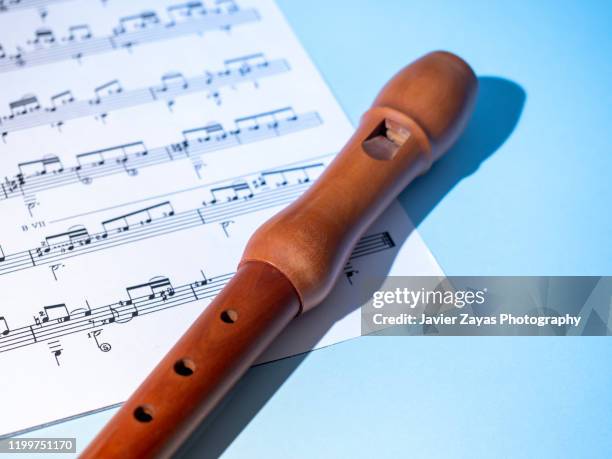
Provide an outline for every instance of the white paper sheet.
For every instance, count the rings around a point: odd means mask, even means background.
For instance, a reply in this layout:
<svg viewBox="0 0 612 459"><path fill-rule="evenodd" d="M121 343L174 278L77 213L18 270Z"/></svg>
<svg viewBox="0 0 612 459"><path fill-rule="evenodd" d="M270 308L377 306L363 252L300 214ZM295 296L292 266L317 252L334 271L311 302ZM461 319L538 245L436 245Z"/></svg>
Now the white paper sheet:
<svg viewBox="0 0 612 459"><path fill-rule="evenodd" d="M0 434L12 433L123 402L234 272L244 245L254 229L305 190L350 136L353 129L272 0L199 2L92 0L0 2L0 167L0 392L2 396ZM296 321L265 355L263 361L290 355L359 335L358 306L365 301L358 278L370 272L433 275L442 272L399 206L395 203L367 234L327 303Z"/></svg>

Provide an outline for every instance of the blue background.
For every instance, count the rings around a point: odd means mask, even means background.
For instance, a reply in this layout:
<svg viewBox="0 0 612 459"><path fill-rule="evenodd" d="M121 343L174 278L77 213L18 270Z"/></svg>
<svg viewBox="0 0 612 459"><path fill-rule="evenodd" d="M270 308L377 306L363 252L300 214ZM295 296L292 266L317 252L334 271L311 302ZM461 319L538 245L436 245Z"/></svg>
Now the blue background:
<svg viewBox="0 0 612 459"><path fill-rule="evenodd" d="M480 77L481 89L474 118L458 145L428 173L405 191L400 199L447 275L612 275L612 168L611 145L612 7L610 1L367 1L279 0L281 8L354 124L387 79L402 66L430 50L445 49L465 57ZM215 457L224 450L227 458L400 457L610 457L612 453L612 341L608 338L482 338L366 337L252 369L223 405L182 451L185 457ZM82 446L113 415L113 410L39 431L32 434L78 436Z"/></svg>

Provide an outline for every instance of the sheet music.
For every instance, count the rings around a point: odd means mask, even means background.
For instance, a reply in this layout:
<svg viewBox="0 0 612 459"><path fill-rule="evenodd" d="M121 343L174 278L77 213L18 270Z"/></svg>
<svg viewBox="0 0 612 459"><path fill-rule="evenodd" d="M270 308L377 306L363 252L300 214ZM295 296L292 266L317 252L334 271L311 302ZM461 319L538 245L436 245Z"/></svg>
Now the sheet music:
<svg viewBox="0 0 612 459"><path fill-rule="evenodd" d="M91 0L0 0L0 312L0 391L3 395L0 435L16 432L123 402L233 274L248 237L261 223L298 197L316 179L354 130L272 0L147 1ZM261 360L271 360L360 335L358 306L367 300L359 287L359 278L372 273L439 275L440 269L399 206L395 203L358 243L339 283L326 304L298 319Z"/></svg>

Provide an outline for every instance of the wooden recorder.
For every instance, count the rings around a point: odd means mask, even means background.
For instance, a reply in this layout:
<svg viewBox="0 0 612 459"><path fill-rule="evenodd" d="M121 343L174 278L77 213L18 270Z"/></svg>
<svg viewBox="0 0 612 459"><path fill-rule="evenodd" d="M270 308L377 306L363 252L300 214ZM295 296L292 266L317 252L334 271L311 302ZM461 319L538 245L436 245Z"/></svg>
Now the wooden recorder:
<svg viewBox="0 0 612 459"><path fill-rule="evenodd" d="M370 109L362 116L359 127L343 149L309 190L293 203L261 226L249 240L236 274L82 454L81 458L132 458L169 457L207 415L281 331L297 316L318 305L327 296L347 261L355 244L370 225L402 190L416 177L426 172L434 162L446 152L463 130L473 109L478 81L471 68L460 58L448 52L432 52L402 69L381 91Z"/></svg>

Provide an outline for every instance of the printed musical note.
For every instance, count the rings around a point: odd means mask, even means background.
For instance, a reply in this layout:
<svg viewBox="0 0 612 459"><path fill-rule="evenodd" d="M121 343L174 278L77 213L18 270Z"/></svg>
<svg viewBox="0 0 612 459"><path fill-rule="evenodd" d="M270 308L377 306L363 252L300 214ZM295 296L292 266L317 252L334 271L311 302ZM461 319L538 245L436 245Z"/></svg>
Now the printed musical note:
<svg viewBox="0 0 612 459"><path fill-rule="evenodd" d="M102 98L111 96L122 93L123 89L121 83L116 79L99 86L94 89L95 97L94 99L90 100L90 104L99 104L102 102Z"/></svg>
<svg viewBox="0 0 612 459"><path fill-rule="evenodd" d="M77 317L87 317L91 316L92 311L89 303L86 299L85 303L86 307L84 308L78 308L71 311L70 310L70 315L72 318Z"/></svg>
<svg viewBox="0 0 612 459"><path fill-rule="evenodd" d="M184 4L170 5L167 9L169 16L172 20L172 24L176 24L177 22L186 21L190 20L193 16L198 15L206 14L206 10L202 2L198 1L190 1Z"/></svg>
<svg viewBox="0 0 612 459"><path fill-rule="evenodd" d="M65 232L46 237L40 247L6 255L4 262L0 264L0 276L42 265L50 264L76 256L83 255L112 247L118 244L124 244L185 230L216 222L222 222L254 211L286 204L298 198L310 184L310 179L305 180L309 173L322 170L322 162L260 172L225 185L209 187L210 198L202 201L204 206L177 213L170 202L166 201L105 220L101 223L103 231L96 233L89 233L83 226L77 226ZM258 184L252 187L248 183Z"/></svg>
<svg viewBox="0 0 612 459"><path fill-rule="evenodd" d="M9 133L40 126L62 124L73 119L91 116L105 117L112 111L128 108L158 101L170 101L176 98L202 92L207 92L258 78L267 78L290 70L285 60L277 59L254 67L248 75L235 70L214 72L212 77L204 76L189 78L178 84L173 80L171 85L167 80L159 87L142 88L125 90L119 80L112 80L93 89L95 96L89 100L75 99L70 91L65 91L53 97L50 106L42 108L37 97L30 94L9 104L11 114L0 117L0 131L5 139Z"/></svg>
<svg viewBox="0 0 612 459"><path fill-rule="evenodd" d="M210 202L210 204L215 204L224 201L236 201L240 199L249 199L253 197L253 192L247 183L243 181L234 184L212 188L211 191L213 198Z"/></svg>
<svg viewBox="0 0 612 459"><path fill-rule="evenodd" d="M159 17L158 17L156 12L152 11L146 11L139 14L120 18L119 25L114 29L114 33L117 35L123 34L131 32L135 32L160 23Z"/></svg>
<svg viewBox="0 0 612 459"><path fill-rule="evenodd" d="M61 347L59 340L52 340L54 341L49 341L48 345L52 355L54 356L57 366L60 366L60 363L59 358L62 354L63 349Z"/></svg>
<svg viewBox="0 0 612 459"><path fill-rule="evenodd" d="M52 321L57 321L57 323L65 322L70 320L70 315L67 308L66 304L57 304L55 305L47 306L43 307L43 311L39 312L40 319L43 324Z"/></svg>
<svg viewBox="0 0 612 459"><path fill-rule="evenodd" d="M107 323L111 323L124 324L130 322L134 318L138 316L139 314L138 308L130 302L119 302L119 307L108 306L112 317L108 319ZM121 306L128 306L127 311L125 308L121 308Z"/></svg>
<svg viewBox="0 0 612 459"><path fill-rule="evenodd" d="M96 347L102 351L102 352L106 352L110 351L112 348L111 344L105 343L101 343L98 337L102 334L102 330L95 330L93 331L88 333L87 336L89 338L93 338L94 342L96 343Z"/></svg>
<svg viewBox="0 0 612 459"><path fill-rule="evenodd" d="M60 269L65 267L65 265L61 263L53 263L55 264L51 264L49 268L50 268L52 275L55 281L57 281L59 280L58 273L60 270Z"/></svg>
<svg viewBox="0 0 612 459"><path fill-rule="evenodd" d="M65 40L70 42L75 41L87 40L92 38L92 34L90 26L86 24L77 25L71 26L68 28L69 33Z"/></svg>
<svg viewBox="0 0 612 459"><path fill-rule="evenodd" d="M233 220L225 220L220 223L222 230L225 236L225 237L229 238L230 236L230 230L229 232L230 225L234 224L236 222Z"/></svg>
<svg viewBox="0 0 612 459"><path fill-rule="evenodd" d="M75 100L70 90L66 90L55 95L51 97L51 107L49 107L49 111L55 111L59 107L74 102Z"/></svg>
<svg viewBox="0 0 612 459"><path fill-rule="evenodd" d="M122 389L143 375L145 363L169 345L231 278L241 250L253 228L308 189L353 130L272 0L153 0L137 2L90 0L0 0L0 73L5 97L0 102L0 211L7 217L0 220L0 283L5 295L0 311L0 359L15 370L2 373L0 388L6 394L0 424L0 436L122 401ZM35 410L23 411L40 380L50 393L64 393L69 386L70 402L64 397L48 397ZM142 356L117 373L120 364L131 352ZM363 277L367 257L355 266ZM88 383L70 383L80 374Z"/></svg>
<svg viewBox="0 0 612 459"><path fill-rule="evenodd" d="M164 301L173 296L175 292L170 281L166 276L153 279L147 283L129 287L126 289L130 299L129 301L131 305L140 297L145 297L152 301L155 297L160 298Z"/></svg>
<svg viewBox="0 0 612 459"><path fill-rule="evenodd" d="M162 76L162 82L161 86L152 89L157 93L162 92L166 92L174 88L183 90L187 89L189 85L189 81L185 78L183 74L179 72L173 72L172 73L168 73Z"/></svg>
<svg viewBox="0 0 612 459"><path fill-rule="evenodd" d="M355 275L359 273L359 271L354 268L352 264L352 263L349 262L345 267L344 269L344 273L348 281L352 286L353 284L353 280L352 280Z"/></svg>
<svg viewBox="0 0 612 459"><path fill-rule="evenodd" d="M193 160L201 155L240 145L264 140L320 126L322 122L317 112L300 113L283 119L279 114L294 113L290 107L278 110L236 119L236 127L239 120L257 119L272 113L277 120L275 125L261 124L257 136L242 135L242 131L238 128L226 130L222 125L217 123L191 129L183 130L183 141L148 150L143 141L134 142L89 152L76 154L76 166L64 167L57 156L53 155L37 160L19 163L19 173L11 178L6 177L0 184L0 201L26 195L32 198L36 193L80 183L89 185L97 178L126 173L131 176L136 176L139 170L146 167L162 165L172 161Z"/></svg>
<svg viewBox="0 0 612 459"><path fill-rule="evenodd" d="M202 271L202 279L174 287L167 277L156 278L146 283L126 288L129 300L124 300L108 305L91 308L89 314L75 315L67 322L68 313L64 304L45 307L45 313L41 313L42 320L35 319L33 324L20 327L12 330L8 333L1 333L4 328L0 317L0 353L13 350L43 342L53 342L63 335L87 332L90 338L100 337L101 330L92 330L94 328L110 326L114 324L125 324L138 317L203 300L209 300L215 297L232 277L234 273L229 273L207 278ZM364 236L357 244L349 260L349 264L357 258L375 254L392 248L396 245L387 231ZM95 340L99 348L102 344Z"/></svg>
<svg viewBox="0 0 612 459"><path fill-rule="evenodd" d="M254 54L228 59L224 61L227 73L231 73L237 70L240 74L245 75L253 71L254 68L263 67L270 65L267 59L263 53Z"/></svg>
<svg viewBox="0 0 612 459"><path fill-rule="evenodd" d="M106 239L109 233L119 233L129 231L135 225L143 226L149 224L155 220L174 216L175 212L170 202L168 201L123 215L101 222L104 229L102 238Z"/></svg>
<svg viewBox="0 0 612 459"><path fill-rule="evenodd" d="M54 33L51 29L47 28L40 28L35 31L33 40L28 41L28 44L33 45L40 50L40 47L53 44L56 41Z"/></svg>
<svg viewBox="0 0 612 459"><path fill-rule="evenodd" d="M7 323L6 319L4 317L0 316L0 334L1 336L5 336L9 334L10 330Z"/></svg>
<svg viewBox="0 0 612 459"><path fill-rule="evenodd" d="M32 8L43 9L52 4L64 2L70 0L0 0L0 13L19 10ZM104 2L109 0L101 0Z"/></svg>
<svg viewBox="0 0 612 459"><path fill-rule="evenodd" d="M59 62L70 59L81 59L82 57L115 51L121 49L131 49L135 46L219 29L224 29L258 21L260 17L255 9L238 9L234 8L221 9L193 9L191 15L181 15L180 22L176 20L175 10L169 14L175 17L168 22L163 24L154 10L120 18L118 24L108 36L95 36L86 33L87 39L75 40L75 27L87 27L82 25L70 26L67 36L56 39L53 33L53 41L46 43L51 46L39 46L42 41L49 40L52 32L48 30L44 30L28 43L28 50L18 47L14 53L8 54L0 60L0 73L15 71L25 66L29 67Z"/></svg>
<svg viewBox="0 0 612 459"><path fill-rule="evenodd" d="M360 240L360 244L355 247L351 256L352 259L356 259L382 249L386 249L395 247L395 243L388 232L385 232L378 235L365 236Z"/></svg>
<svg viewBox="0 0 612 459"><path fill-rule="evenodd" d="M213 142L220 143L225 141L225 147L230 146L237 145L239 142L235 136L229 136L221 124L217 123L211 123L201 127L184 130L183 133L184 141L179 145L179 149L186 148L191 145L196 144L211 143Z"/></svg>
<svg viewBox="0 0 612 459"><path fill-rule="evenodd" d="M39 176L51 173L55 174L63 172L64 170L61 160L57 156L53 155L42 158L43 159L18 163L19 175L23 181L23 177L30 176Z"/></svg>
<svg viewBox="0 0 612 459"><path fill-rule="evenodd" d="M200 270L201 275L202 279L198 281L197 281L193 284L198 284L195 286L200 286L208 284L209 280L203 270Z"/></svg>
<svg viewBox="0 0 612 459"><path fill-rule="evenodd" d="M20 115L25 115L40 110L41 107L37 97L32 95L27 95L15 101L9 103L10 115L6 116L2 121L8 121Z"/></svg>
<svg viewBox="0 0 612 459"><path fill-rule="evenodd" d="M266 185L269 178L274 179L276 186L281 187L286 186L290 183L292 179L299 184L304 184L308 183L312 180L309 175L309 171L318 167L315 163L312 165L283 168L262 172L260 181L258 186Z"/></svg>
<svg viewBox="0 0 612 459"><path fill-rule="evenodd" d="M74 250L76 246L81 246L90 244L92 240L86 228L78 226L65 232L58 234L46 237L40 248L37 252L38 256L41 257L50 252L52 247L63 252Z"/></svg>
<svg viewBox="0 0 612 459"><path fill-rule="evenodd" d="M96 330L92 332L87 333L89 338L93 338L96 345L100 351L105 352L109 352L112 348L112 347L109 343L105 342L100 342L99 339L100 334L101 336L102 330Z"/></svg>
<svg viewBox="0 0 612 459"><path fill-rule="evenodd" d="M137 160L146 156L148 152L143 142L136 142L85 153L77 154L76 157L78 165L74 168L74 172L80 181L85 184L90 184L95 176L99 176L99 170L104 168L105 175L110 175L107 173L116 173L118 169L124 171L129 175L137 175L137 166L132 166L131 163L132 158Z"/></svg>

